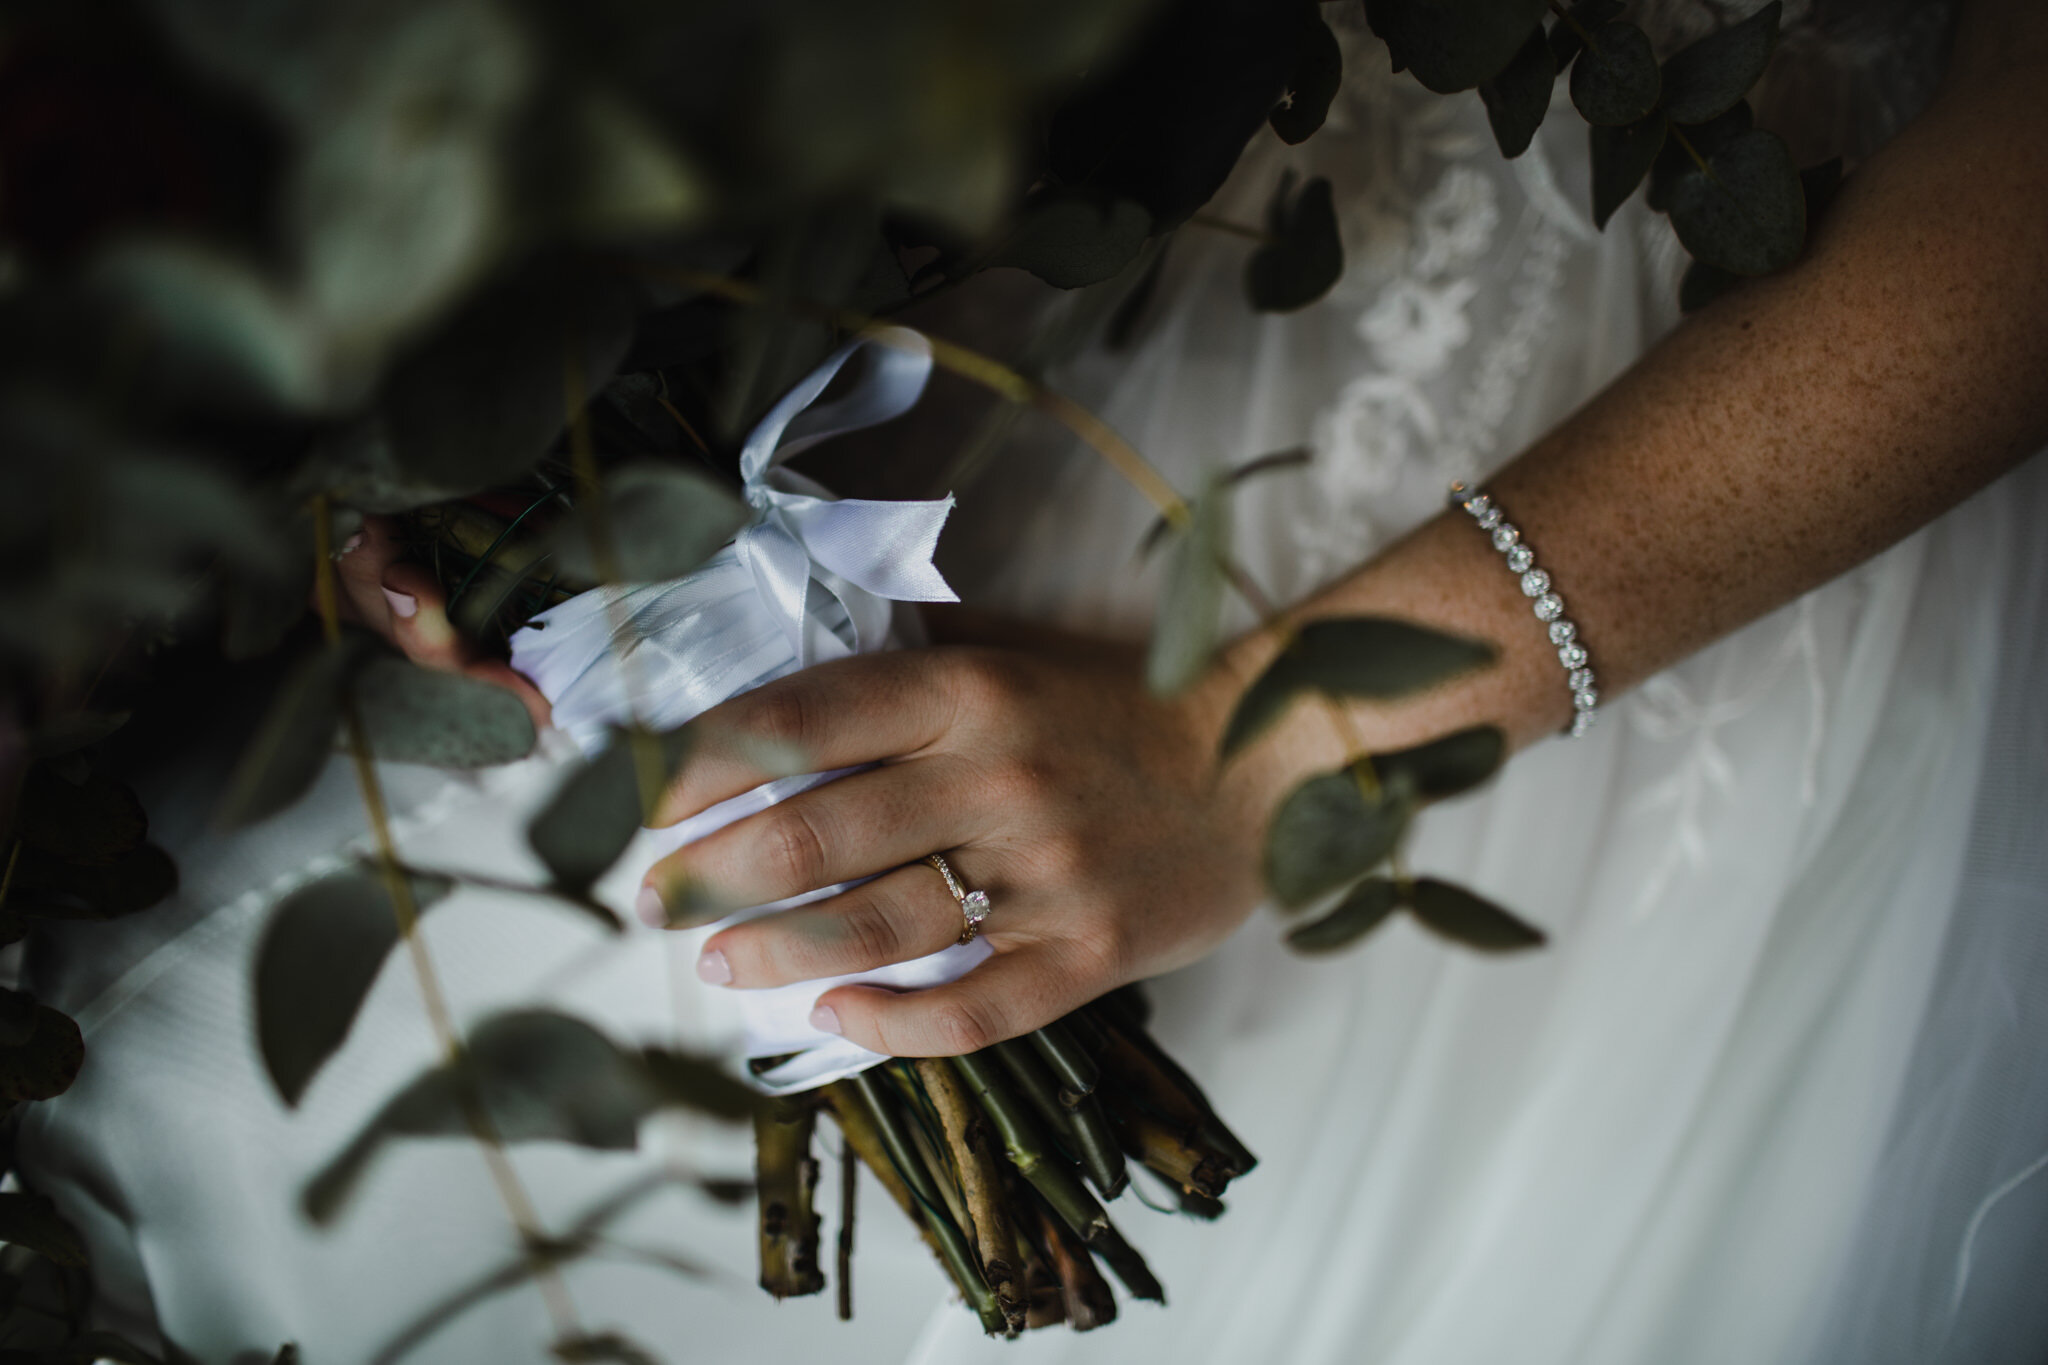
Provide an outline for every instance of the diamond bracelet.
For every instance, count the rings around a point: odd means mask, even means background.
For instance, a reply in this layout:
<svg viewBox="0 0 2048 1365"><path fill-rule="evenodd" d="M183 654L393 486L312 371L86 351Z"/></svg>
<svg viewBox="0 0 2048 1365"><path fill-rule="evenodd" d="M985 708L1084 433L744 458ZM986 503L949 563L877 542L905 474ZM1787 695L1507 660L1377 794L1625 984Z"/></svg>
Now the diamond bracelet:
<svg viewBox="0 0 2048 1365"><path fill-rule="evenodd" d="M1564 600L1553 589L1549 572L1536 566L1534 552L1523 540L1520 530L1510 522L1488 494L1454 481L1449 490L1449 504L1468 513L1480 529L1489 533L1493 547L1501 553L1508 568L1518 576L1522 593L1532 599L1533 614L1547 625L1549 637L1567 674L1575 713L1565 732L1576 739L1592 728L1599 699L1587 648L1578 635L1577 625L1565 615Z"/></svg>

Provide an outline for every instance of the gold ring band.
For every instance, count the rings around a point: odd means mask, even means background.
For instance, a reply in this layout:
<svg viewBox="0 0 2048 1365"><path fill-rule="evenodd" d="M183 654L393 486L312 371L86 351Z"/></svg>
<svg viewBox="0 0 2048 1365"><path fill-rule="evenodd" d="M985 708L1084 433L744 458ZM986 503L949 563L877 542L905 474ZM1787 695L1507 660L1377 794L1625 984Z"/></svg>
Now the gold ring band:
<svg viewBox="0 0 2048 1365"><path fill-rule="evenodd" d="M955 943L964 944L973 941L990 912L991 904L987 893L979 890L969 891L965 889L943 855L935 853L924 859L940 873L949 891L959 905L965 923Z"/></svg>

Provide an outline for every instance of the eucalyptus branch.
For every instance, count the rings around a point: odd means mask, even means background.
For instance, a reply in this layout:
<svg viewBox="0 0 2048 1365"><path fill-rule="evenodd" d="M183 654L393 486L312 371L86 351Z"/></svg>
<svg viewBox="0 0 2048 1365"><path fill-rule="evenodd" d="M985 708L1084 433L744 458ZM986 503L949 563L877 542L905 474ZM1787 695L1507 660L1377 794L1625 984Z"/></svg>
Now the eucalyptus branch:
<svg viewBox="0 0 2048 1365"><path fill-rule="evenodd" d="M1271 233L1243 225L1227 219L1205 213L1197 213L1187 221L1193 225L1239 237L1264 245L1274 244L1277 240Z"/></svg>
<svg viewBox="0 0 2048 1365"><path fill-rule="evenodd" d="M423 1005L447 1066L464 1120L478 1145L494 1186L519 1236L535 1282L559 1337L580 1336L582 1331L567 1285L555 1264L540 1251L548 1242L536 1208L511 1163L508 1153L467 1067L465 1050L431 954L419 930L419 909L392 836L387 806L366 731L352 693L343 697L343 715L348 745L387 894L421 994ZM313 497L316 598L328 648L340 646L339 599L326 494Z"/></svg>

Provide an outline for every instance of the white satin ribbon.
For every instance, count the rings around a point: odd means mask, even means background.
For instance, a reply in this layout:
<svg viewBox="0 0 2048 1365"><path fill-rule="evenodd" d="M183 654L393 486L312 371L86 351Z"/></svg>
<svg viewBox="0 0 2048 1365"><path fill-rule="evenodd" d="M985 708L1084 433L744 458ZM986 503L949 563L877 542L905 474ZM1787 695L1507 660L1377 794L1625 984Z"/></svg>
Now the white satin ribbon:
<svg viewBox="0 0 2048 1365"><path fill-rule="evenodd" d="M898 417L918 402L931 370L929 346L919 333L890 329L844 345L774 405L745 442L739 463L754 519L706 564L679 580L598 588L545 611L511 638L511 663L550 700L554 723L589 754L603 748L613 727L635 722L661 730L680 726L717 703L821 660L892 647L892 601L957 601L931 560L953 498L924 502L836 499L781 463L825 439ZM990 955L981 940L880 970L762 990L702 987L708 1014L723 1017L748 1059L796 1054L755 1081L768 1093L789 1093L851 1075L884 1058L809 1025L810 1010L823 991L847 982L914 990L955 980ZM788 797L857 770L847 768L774 780L666 829L646 831L626 855L641 871L655 859ZM738 913L690 937L691 944L726 926L839 893L858 883L844 883ZM816 401L856 352L869 351L867 371L841 398L818 407Z"/></svg>

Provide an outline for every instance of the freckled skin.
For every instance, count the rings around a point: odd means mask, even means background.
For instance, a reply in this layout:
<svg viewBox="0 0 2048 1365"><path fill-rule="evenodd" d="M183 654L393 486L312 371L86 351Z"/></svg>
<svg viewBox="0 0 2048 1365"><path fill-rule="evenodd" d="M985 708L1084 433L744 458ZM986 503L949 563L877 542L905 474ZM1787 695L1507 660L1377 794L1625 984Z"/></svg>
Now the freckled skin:
<svg viewBox="0 0 2048 1365"><path fill-rule="evenodd" d="M1489 481L1568 601L1608 697L1866 559L1990 482L2048 440L2048 43L2048 7L2035 0L1981 0L1964 6L1946 85L1929 112L1846 182L1801 263L1780 276L1748 283L1682 325L1612 385ZM965 1051L1042 1025L1115 985L1187 962L1219 942L1259 900L1255 866L1265 816L1292 785L1342 756L1327 713L1308 705L1219 776L1207 760L1232 701L1272 654L1268 636L1240 640L1186 697L1167 703L1147 696L1128 651L1027 648L1025 630L1008 626L983 637L1003 647L852 659L769 685L706 716L707 741L664 812L673 820L762 780L720 732L800 739L822 766L887 759L884 767L791 800L665 860L648 879L672 906L693 882L751 901L894 867L869 885L791 917L767 918L715 936L741 989L872 967L944 946L960 920L937 875L913 860L943 848L966 883L992 892L992 960L957 984L908 996L844 987L820 997L848 1038L882 1051L921 1056ZM1389 749L1485 720L1502 725L1518 746L1559 730L1571 709L1555 654L1510 573L1463 513L1446 513L1292 612L1299 618L1359 612L1396 614L1497 642L1497 666L1398 706L1356 710L1370 746ZM939 627L971 639L973 623Z"/></svg>

